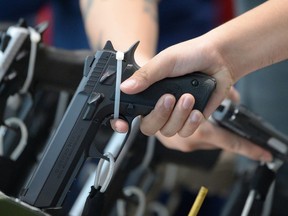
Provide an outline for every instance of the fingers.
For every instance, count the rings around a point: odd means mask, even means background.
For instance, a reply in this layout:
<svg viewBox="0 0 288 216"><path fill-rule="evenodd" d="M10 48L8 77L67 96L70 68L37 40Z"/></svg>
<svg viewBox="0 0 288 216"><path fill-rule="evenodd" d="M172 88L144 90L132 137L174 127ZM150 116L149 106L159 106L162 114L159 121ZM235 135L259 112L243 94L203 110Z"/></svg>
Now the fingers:
<svg viewBox="0 0 288 216"><path fill-rule="evenodd" d="M142 124L141 122L140 128L143 133L147 135L152 135L159 131L166 136L172 136L179 132L183 136L188 136L192 134L196 129L199 125L203 117L200 111L193 110L193 108L195 101L193 96L189 94L182 95L176 104L175 98L171 95L166 95L162 96L156 105L153 111L142 119Z"/></svg>
<svg viewBox="0 0 288 216"><path fill-rule="evenodd" d="M176 58L168 52L166 51L162 51L148 62L147 64L142 67L137 71L129 78L122 83L121 84L121 89L124 93L129 94L134 94L142 91L149 87L152 84L167 77L169 77L171 70L172 72L176 61ZM165 61L162 60L165 59Z"/></svg>
<svg viewBox="0 0 288 216"><path fill-rule="evenodd" d="M267 151L255 144L250 141L230 132L220 127L216 126L212 124L208 121L202 121L199 127L191 136L187 137L182 137L178 134L171 137L165 136L159 132L156 135L157 137L166 147L186 152L197 150L212 149L218 148L244 156L254 160L263 161L267 162L272 161L272 155Z"/></svg>
<svg viewBox="0 0 288 216"><path fill-rule="evenodd" d="M218 126L213 125L209 121L205 121L205 123L200 126L197 131L193 135L196 140L210 143L222 149L238 154L245 156L254 160L265 161L272 161L272 155L267 151L255 144L251 142L247 139L245 139L233 133Z"/></svg>
<svg viewBox="0 0 288 216"><path fill-rule="evenodd" d="M211 149L218 149L218 147L210 143L204 142L201 141L194 138L194 135L187 137L183 137L177 134L171 137L164 136L162 133L158 132L156 134L157 139L166 147L170 149L172 149L184 152L190 152L195 150L206 149L206 150Z"/></svg>
<svg viewBox="0 0 288 216"><path fill-rule="evenodd" d="M230 139L225 142L219 142L219 147L224 149L244 156L250 158L254 160L262 161L266 161L268 162L273 160L272 155L267 151L261 148L257 145L253 143L248 140L241 137L233 134L228 131L226 132L230 134Z"/></svg>
<svg viewBox="0 0 288 216"><path fill-rule="evenodd" d="M173 110L176 101L174 97L171 95L163 95L158 101L153 110L146 116L142 118L142 121L140 126L140 130L146 135L153 135L165 125Z"/></svg>
<svg viewBox="0 0 288 216"><path fill-rule="evenodd" d="M177 103L175 98L173 95L167 94L163 95L158 101L153 110L146 116L142 118L141 122L140 129L144 134L149 136L154 134L159 131L166 136L170 137L178 133L180 136L185 137L192 135L199 125L203 118L203 116L201 112L197 110L193 110L195 100L192 95L187 93L181 96ZM112 129L120 133L124 133L128 131L128 124L124 120L118 119L113 119L110 121Z"/></svg>
<svg viewBox="0 0 288 216"><path fill-rule="evenodd" d="M113 130L120 133L124 133L128 132L129 128L128 123L125 121L121 119L111 119L110 122L111 126Z"/></svg>

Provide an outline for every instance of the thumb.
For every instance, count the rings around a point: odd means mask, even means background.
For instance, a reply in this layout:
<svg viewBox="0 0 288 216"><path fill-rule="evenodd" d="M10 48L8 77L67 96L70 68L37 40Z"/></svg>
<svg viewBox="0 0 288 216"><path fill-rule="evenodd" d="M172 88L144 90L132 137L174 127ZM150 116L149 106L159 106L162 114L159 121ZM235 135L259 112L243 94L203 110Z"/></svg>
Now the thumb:
<svg viewBox="0 0 288 216"><path fill-rule="evenodd" d="M123 82L122 82L120 87L123 92L129 94L133 94L138 93L148 88L152 84L169 76L172 72L173 71L176 59L172 56L166 55L166 51L162 51L157 55L149 61L143 67L138 70L130 77Z"/></svg>

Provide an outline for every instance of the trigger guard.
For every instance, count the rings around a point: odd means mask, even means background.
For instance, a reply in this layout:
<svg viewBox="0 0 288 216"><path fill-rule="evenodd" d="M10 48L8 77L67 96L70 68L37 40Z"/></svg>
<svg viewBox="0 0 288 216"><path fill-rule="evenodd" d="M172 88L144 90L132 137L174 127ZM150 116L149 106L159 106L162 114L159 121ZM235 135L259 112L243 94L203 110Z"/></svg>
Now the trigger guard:
<svg viewBox="0 0 288 216"><path fill-rule="evenodd" d="M108 151L114 155L115 159L115 161L121 152L129 136L131 128L131 122L130 124L129 119L120 114L119 117L121 119L128 123L129 127L127 133L123 133L125 136L120 144L117 146L114 145L115 148L112 147L113 151L114 152L110 152L111 147L109 147L109 144L113 138L115 132L112 128L110 122L113 118L113 114L111 114L106 117L101 123L101 125L96 133L92 142L88 150L88 156L92 158L101 158L106 160L109 161L108 157L104 156L104 153ZM100 139L98 137L102 136ZM115 150L117 148L120 150Z"/></svg>

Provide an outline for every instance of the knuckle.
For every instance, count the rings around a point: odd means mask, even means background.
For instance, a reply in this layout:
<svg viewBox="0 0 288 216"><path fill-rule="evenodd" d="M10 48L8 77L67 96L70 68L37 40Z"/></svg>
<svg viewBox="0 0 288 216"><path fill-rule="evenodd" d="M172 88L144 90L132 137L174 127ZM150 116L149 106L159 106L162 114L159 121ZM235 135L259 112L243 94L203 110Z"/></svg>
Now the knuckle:
<svg viewBox="0 0 288 216"><path fill-rule="evenodd" d="M152 130L144 126L141 126L140 124L140 129L143 134L147 136L151 136L155 134L156 132L155 130L155 132Z"/></svg>
<svg viewBox="0 0 288 216"><path fill-rule="evenodd" d="M180 130L178 133L179 136L185 138L186 138L192 135L194 131L188 130L190 131L186 130Z"/></svg>
<svg viewBox="0 0 288 216"><path fill-rule="evenodd" d="M150 84L149 74L145 68L145 67L141 68L140 68L138 72L133 75L136 76L140 81L141 79L141 83L144 83L148 85Z"/></svg>
<svg viewBox="0 0 288 216"><path fill-rule="evenodd" d="M160 130L161 134L167 137L171 137L175 135L177 133L173 131L168 129L163 128L161 129Z"/></svg>

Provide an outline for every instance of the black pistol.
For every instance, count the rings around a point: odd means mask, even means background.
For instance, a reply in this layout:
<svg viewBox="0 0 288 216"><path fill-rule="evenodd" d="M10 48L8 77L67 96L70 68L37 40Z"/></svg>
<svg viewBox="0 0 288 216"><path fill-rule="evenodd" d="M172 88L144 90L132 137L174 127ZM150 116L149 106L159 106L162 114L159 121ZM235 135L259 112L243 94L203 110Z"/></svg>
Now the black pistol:
<svg viewBox="0 0 288 216"><path fill-rule="evenodd" d="M116 71L117 67L116 52L110 41L108 41L103 49L96 52L95 56L88 56L85 61L83 77L74 95L58 128L51 139L46 149L43 157L38 166L20 195L20 199L27 203L40 208L50 208L61 207L64 200L70 187L82 165L88 157L99 157L101 151L93 141L100 126L113 116L114 107ZM216 85L215 79L202 73L199 72L175 78L167 78L154 84L144 91L138 94L132 95L121 93L119 111L120 117L124 119L130 124L135 117L141 115L147 115L154 107L159 98L166 93L171 93L178 99L183 93L191 93L195 98L196 103L194 108L203 111ZM124 53L124 59L122 65L122 81L128 78L139 68L134 59L134 53L138 44L136 42L128 51Z"/></svg>
<svg viewBox="0 0 288 216"><path fill-rule="evenodd" d="M237 105L227 99L222 102L222 103L212 115L212 118L221 126L247 139L264 148L272 153L274 157L287 162L288 160L288 137L280 132L268 122L259 115L251 111L243 105Z"/></svg>

